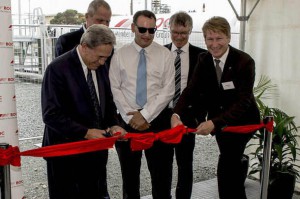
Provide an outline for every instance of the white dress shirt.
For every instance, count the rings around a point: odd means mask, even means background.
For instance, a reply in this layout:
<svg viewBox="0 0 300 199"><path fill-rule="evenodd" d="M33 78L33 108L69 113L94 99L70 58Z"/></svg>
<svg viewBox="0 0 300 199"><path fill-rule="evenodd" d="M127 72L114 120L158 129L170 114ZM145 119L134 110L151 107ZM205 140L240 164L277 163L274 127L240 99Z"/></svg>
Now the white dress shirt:
<svg viewBox="0 0 300 199"><path fill-rule="evenodd" d="M188 43L181 48L180 48L182 51L180 55L181 61L181 93L186 88L188 80L189 68L189 43ZM171 51L173 55L173 58L174 62L177 55L177 51L175 50L179 49L172 43ZM173 101L171 101L169 107L173 108ZM174 63L173 64L174 66Z"/></svg>
<svg viewBox="0 0 300 199"><path fill-rule="evenodd" d="M92 77L94 84L96 92L97 97L100 104L99 92L98 87L97 78L95 70L91 70L92 76ZM76 50L81 64L83 69L84 74L87 81L87 77L88 69L86 65L83 61L83 60L79 52L78 47L78 45L76 49Z"/></svg>
<svg viewBox="0 0 300 199"><path fill-rule="evenodd" d="M115 51L111 61L109 75L111 87L115 104L123 119L128 124L133 115L127 116L126 113L142 109L140 112L146 120L149 123L159 115L161 111L165 108L172 99L175 92L175 84L174 79L175 73L174 64L174 60L170 51L166 48L153 41L150 46L145 48L146 63L147 71L147 101L143 108L136 103L136 89L137 69L141 47L134 42L127 44Z"/></svg>
<svg viewBox="0 0 300 199"><path fill-rule="evenodd" d="M213 62L216 67L216 64L214 60L216 59L220 60L220 61L219 65L222 71L224 70L225 63L229 53L229 46L226 51L222 56L222 57L218 59L219 58L214 58L213 56Z"/></svg>

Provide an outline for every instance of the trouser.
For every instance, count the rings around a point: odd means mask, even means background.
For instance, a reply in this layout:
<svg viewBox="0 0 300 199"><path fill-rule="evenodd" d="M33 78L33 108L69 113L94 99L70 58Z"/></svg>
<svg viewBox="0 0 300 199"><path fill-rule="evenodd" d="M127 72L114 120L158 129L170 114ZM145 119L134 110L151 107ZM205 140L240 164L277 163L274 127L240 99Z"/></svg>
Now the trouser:
<svg viewBox="0 0 300 199"><path fill-rule="evenodd" d="M220 199L247 199L244 184L244 175L242 159L243 155L246 145L251 138L253 134L245 134L229 133L217 133L216 138L220 152L217 171L218 184L219 194Z"/></svg>
<svg viewBox="0 0 300 199"><path fill-rule="evenodd" d="M108 151L104 149L104 151L88 153L85 154L68 156L51 158L47 158L47 171L49 191L49 199L65 199L69 198L76 199L81 199L85 198L90 199L110 199L107 189L107 185L106 178L107 174L106 167L108 156Z"/></svg>
<svg viewBox="0 0 300 199"><path fill-rule="evenodd" d="M147 163L151 178L152 191L153 199L167 199L171 198L172 169L173 157L173 149L171 145L165 144L159 141L156 141L151 148L144 151ZM142 151L137 151L133 152L130 148L130 141L118 141L115 146L117 150L120 162L122 174L123 184L123 199L140 199L140 171L141 165Z"/></svg>
<svg viewBox="0 0 300 199"><path fill-rule="evenodd" d="M173 162L174 150L173 145L166 144L159 141L155 141L152 147L144 151L147 163L151 178L152 192L153 199L167 199L171 198L172 169ZM137 151L133 152L130 148L130 140L126 141L117 141L115 145L118 155L121 167L122 176L123 184L123 199L140 199L140 171L141 165L142 151ZM152 122L151 123L151 127L146 131L151 132L158 132L170 128L170 110L166 109ZM137 132L124 122L120 117L124 127L128 132Z"/></svg>
<svg viewBox="0 0 300 199"><path fill-rule="evenodd" d="M178 176L176 190L176 199L187 199L191 198L193 183L193 153L195 145L195 134L189 133L191 134L183 135L181 143L175 145L175 152L178 169Z"/></svg>

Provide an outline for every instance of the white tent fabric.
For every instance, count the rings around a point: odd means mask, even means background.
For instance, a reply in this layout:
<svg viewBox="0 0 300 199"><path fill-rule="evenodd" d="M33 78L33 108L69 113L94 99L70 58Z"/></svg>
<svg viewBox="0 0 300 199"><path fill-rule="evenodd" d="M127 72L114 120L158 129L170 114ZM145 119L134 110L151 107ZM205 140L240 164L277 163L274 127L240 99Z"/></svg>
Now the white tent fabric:
<svg viewBox="0 0 300 199"><path fill-rule="evenodd" d="M300 127L300 105L299 101L300 93L300 41L299 37L300 33L300 14L299 10L300 4L300 0L261 0L247 22L246 35L245 51L251 55L256 61L256 80L258 80L261 75L266 75L270 77L273 83L277 84L279 97L270 100L267 104L273 107L280 108L290 115L295 117L296 124ZM256 0L247 1L247 8L252 8ZM297 185L298 190L300 188L299 181Z"/></svg>

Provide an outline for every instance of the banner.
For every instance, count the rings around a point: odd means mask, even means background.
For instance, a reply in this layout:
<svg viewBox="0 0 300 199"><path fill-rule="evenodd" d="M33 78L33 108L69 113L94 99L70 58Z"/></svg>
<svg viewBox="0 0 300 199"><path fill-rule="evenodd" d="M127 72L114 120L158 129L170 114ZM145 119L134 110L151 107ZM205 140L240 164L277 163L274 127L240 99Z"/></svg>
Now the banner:
<svg viewBox="0 0 300 199"><path fill-rule="evenodd" d="M11 0L0 0L0 42L0 143L6 143L13 146L19 146L18 137L17 116L16 105L14 69L13 67L14 59L13 45L12 34L12 27L11 4ZM10 172L11 176L11 187L12 199L20 199L24 198L24 188L22 178L21 167L11 166Z"/></svg>

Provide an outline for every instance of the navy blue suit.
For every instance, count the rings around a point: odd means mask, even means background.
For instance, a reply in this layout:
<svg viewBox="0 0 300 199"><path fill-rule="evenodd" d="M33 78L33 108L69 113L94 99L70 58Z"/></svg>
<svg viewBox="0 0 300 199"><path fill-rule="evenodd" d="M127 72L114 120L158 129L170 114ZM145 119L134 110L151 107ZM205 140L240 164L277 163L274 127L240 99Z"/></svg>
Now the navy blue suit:
<svg viewBox="0 0 300 199"><path fill-rule="evenodd" d="M55 57L57 57L71 50L80 43L81 36L83 35L84 31L83 27L81 27L81 28L75 31L64 34L59 37L56 43L55 50Z"/></svg>
<svg viewBox="0 0 300 199"><path fill-rule="evenodd" d="M221 78L221 84L218 83L213 57L209 52L200 54L195 72L189 85L184 91L174 109L174 111L180 115L186 111L189 106L193 106L197 113L207 113L207 119L212 121L215 127L216 138L220 152L218 167L218 186L220 199L246 199L244 184L244 175L243 166L241 161L246 144L251 138L253 134L248 134L226 133L221 132L222 128L229 126L236 126L252 124L258 124L260 121L260 117L253 93L253 88L255 77L255 62L249 55L239 50L229 46L229 52L224 67Z"/></svg>
<svg viewBox="0 0 300 199"><path fill-rule="evenodd" d="M81 36L83 35L84 31L83 27L81 27L81 28L75 31L64 34L59 37L56 43L55 48L55 57L57 57L71 50L80 43ZM106 67L109 68L111 58L114 52L114 50L113 50L110 56L107 58L106 63Z"/></svg>
<svg viewBox="0 0 300 199"><path fill-rule="evenodd" d="M93 121L95 119L93 106L90 95L88 85L75 47L74 49L57 58L50 63L46 70L43 81L42 88L42 111L45 128L43 142L43 146L46 146L83 140L89 128L94 128ZM78 155L51 158L47 158L49 193L51 199L82 198L96 199L103 198L109 198L106 185L106 166L108 155L108 150ZM101 130L119 123L116 116L116 108L113 102L108 76L107 67L101 66L96 71L101 109L102 109Z"/></svg>
<svg viewBox="0 0 300 199"><path fill-rule="evenodd" d="M187 199L191 198L192 189L193 183L193 153L195 145L195 134L187 134L184 135L180 144L175 145L175 150L176 160L178 168L178 179L176 189L176 199ZM204 115L199 115L194 112L196 110L190 105L187 110L183 113L184 115L182 118L184 124L191 128L197 127L200 122L204 121ZM195 68L197 63L199 54L207 51L203 49L189 44L189 63L188 84L192 77ZM170 51L172 48L172 43L165 45Z"/></svg>

